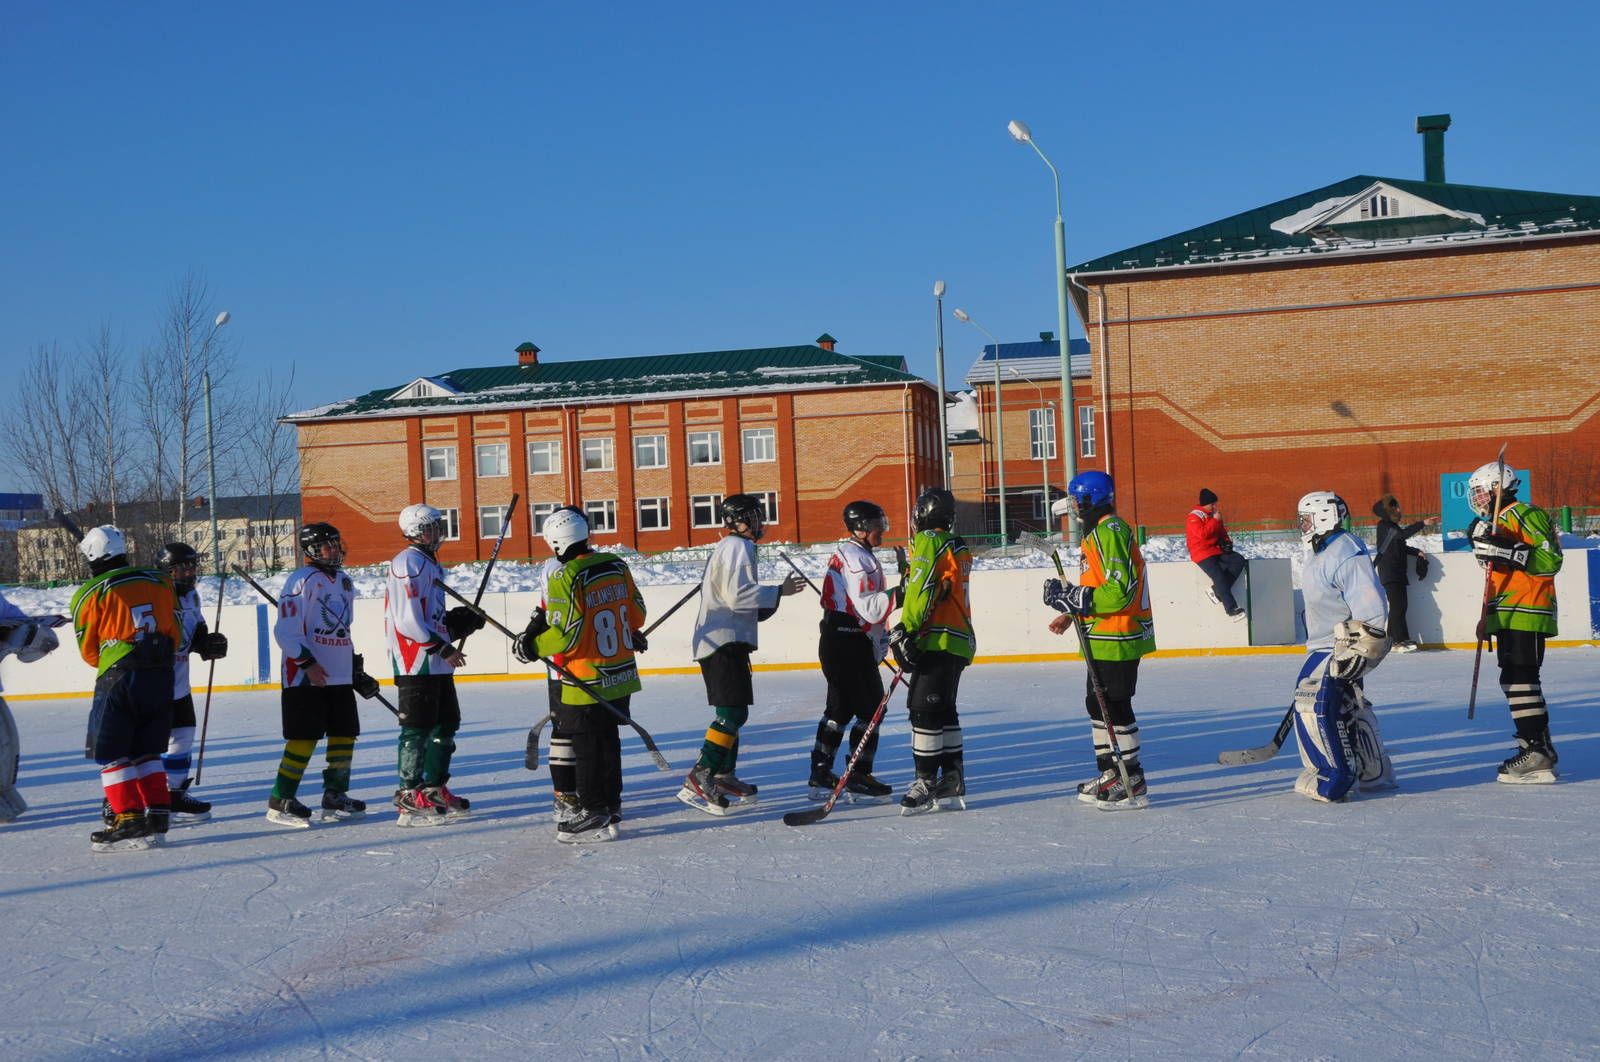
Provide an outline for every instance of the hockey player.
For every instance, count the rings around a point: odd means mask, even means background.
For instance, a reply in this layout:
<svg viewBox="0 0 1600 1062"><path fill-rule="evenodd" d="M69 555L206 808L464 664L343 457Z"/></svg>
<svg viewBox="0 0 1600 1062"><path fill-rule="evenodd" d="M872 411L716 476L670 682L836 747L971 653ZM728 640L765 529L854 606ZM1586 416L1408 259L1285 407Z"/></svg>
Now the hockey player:
<svg viewBox="0 0 1600 1062"><path fill-rule="evenodd" d="M883 570L873 550L881 545L889 524L883 509L872 501L859 500L849 503L842 512L847 535L830 559L822 588L819 657L827 688L825 709L817 728L809 779L811 800L826 800L839 782L833 768L846 723L854 719L849 745L854 750L885 694L879 666L887 652L887 618L903 596L903 587L888 588ZM851 799L884 800L891 796L892 788L871 775L880 731L873 729L845 789Z"/></svg>
<svg viewBox="0 0 1600 1062"><path fill-rule="evenodd" d="M968 586L972 557L964 539L951 531L956 507L953 495L942 488L928 488L915 501L913 521L915 529L899 621L890 633L889 646L901 671L909 673L908 698L915 777L900 801L902 816L946 808L965 809L964 751L957 702L961 674L976 653Z"/></svg>
<svg viewBox="0 0 1600 1062"><path fill-rule="evenodd" d="M290 575L282 588L273 635L283 657L281 707L284 750L267 804L266 819L276 824L299 828L311 826L311 812L295 795L319 740L326 738L321 820L358 818L365 814L365 802L348 796L354 744L361 731L354 686L361 671L351 638L355 591L350 577L341 570L345 552L339 530L329 523L306 524L299 532L299 541L306 564Z"/></svg>
<svg viewBox="0 0 1600 1062"><path fill-rule="evenodd" d="M747 806L756 803L757 789L735 776L739 728L747 721L753 698L750 657L757 646L757 623L775 613L781 598L798 592L807 585L800 575L792 573L777 585L761 585L757 579L756 544L765 532L760 501L751 495L742 493L726 497L720 510L727 534L718 542L705 568L692 645L715 716L708 728L697 764L689 773L677 797L685 803L714 815L727 815L732 804Z"/></svg>
<svg viewBox="0 0 1600 1062"><path fill-rule="evenodd" d="M157 567L171 579L178 604L180 639L175 651L172 728L162 760L171 799L171 817L174 822L203 821L210 818L211 804L190 795L190 758L197 722L190 675L190 655L197 654L206 661L224 658L227 651L227 639L220 633L209 632L196 588L199 557L193 548L181 542L169 542L157 556Z"/></svg>
<svg viewBox="0 0 1600 1062"><path fill-rule="evenodd" d="M1077 786L1078 799L1104 810L1127 810L1148 807L1147 786L1141 760L1139 730L1133 706L1140 659L1156 649L1146 567L1132 528L1115 511L1115 490L1112 476L1093 469L1076 475L1068 484L1068 496L1053 503L1052 514L1059 518L1075 510L1083 528L1081 577L1077 585L1050 578L1044 588L1044 602L1063 614L1050 622L1050 630L1059 635L1073 628L1073 615L1084 617L1089 669L1085 702L1090 721L1098 777ZM1099 680L1110 720L1103 716L1093 679ZM1127 775L1126 784L1112 748L1113 735Z"/></svg>
<svg viewBox="0 0 1600 1062"><path fill-rule="evenodd" d="M59 641L53 629L54 624L64 621L62 617L35 618L26 615L0 593L0 659L13 654L25 664L37 661L58 647ZM0 696L0 823L12 822L28 808L16 785L20 763L20 738L12 714Z"/></svg>
<svg viewBox="0 0 1600 1062"><path fill-rule="evenodd" d="M574 752L571 736L562 725L562 713L556 709L563 704L561 679L552 667L547 672L547 691L551 729L548 762L552 792L554 821L559 826L565 821L579 817L582 807L577 794ZM557 555L544 561L541 571L542 596L539 608L547 608L549 589L555 576L564 565ZM533 770L537 762L537 729L529 729L529 751L526 761ZM587 521L578 506L564 505L546 517L546 523L558 513L572 513ZM565 663L562 654L555 654L549 658L556 663Z"/></svg>
<svg viewBox="0 0 1600 1062"><path fill-rule="evenodd" d="M641 689L634 653L647 648L641 632L646 608L627 565L612 554L592 551L586 518L576 511L562 510L547 517L542 534L563 565L545 588L545 605L536 610L514 648L519 661L558 657L570 674L596 690L621 712L628 714L631 695ZM615 840L621 816L622 772L619 720L582 686L564 677L555 717L570 742L579 814L566 816L557 826L557 840L567 844Z"/></svg>
<svg viewBox="0 0 1600 1062"><path fill-rule="evenodd" d="M1475 557L1486 567L1488 606L1480 619L1479 640L1494 637L1502 691L1506 696L1519 749L1499 766L1497 781L1512 784L1554 784L1558 757L1550 738L1548 713L1540 676L1546 640L1557 633L1555 577L1564 562L1560 539L1547 512L1517 498L1520 482L1501 461L1482 465L1468 479L1468 501L1477 516L1468 529Z"/></svg>
<svg viewBox="0 0 1600 1062"><path fill-rule="evenodd" d="M1375 713L1364 695L1362 678L1381 662L1390 647L1385 625L1389 608L1365 543L1342 527L1350 512L1341 496L1323 490L1303 495L1297 507L1300 538L1311 552L1301 572L1308 654L1299 673L1294 699L1296 732L1303 766L1295 791L1323 802L1340 801L1351 791L1364 792L1394 787L1393 767L1382 742Z"/></svg>
<svg viewBox="0 0 1600 1062"><path fill-rule="evenodd" d="M409 545L390 562L385 593L385 632L399 696L398 768L400 787L395 796L399 826L431 826L466 815L470 804L445 786L461 718L453 674L467 659L452 641L483 627L485 621L465 605L446 610L442 570L434 555L446 532L445 516L438 509L420 503L407 506L399 515L399 526Z"/></svg>
<svg viewBox="0 0 1600 1062"><path fill-rule="evenodd" d="M124 534L112 525L91 528L78 544L93 576L75 593L70 606L80 655L98 670L86 741L86 755L101 765L101 782L115 819L109 826L90 834L93 851L142 850L163 839L169 823L170 796L161 757L171 731L174 649L182 637L172 583L157 570L130 566Z"/></svg>

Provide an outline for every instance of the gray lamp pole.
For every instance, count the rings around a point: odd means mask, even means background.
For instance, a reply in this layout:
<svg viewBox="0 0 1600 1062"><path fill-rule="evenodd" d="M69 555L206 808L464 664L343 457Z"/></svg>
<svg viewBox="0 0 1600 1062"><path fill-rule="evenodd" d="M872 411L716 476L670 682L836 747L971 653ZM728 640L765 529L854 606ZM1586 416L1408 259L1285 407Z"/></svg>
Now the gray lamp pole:
<svg viewBox="0 0 1600 1062"><path fill-rule="evenodd" d="M942 323L942 298L946 290L945 282L936 279L933 289L936 305L936 329L937 337L936 360L936 373L938 392L938 424L941 465L941 487L949 489L949 460L944 362L944 341Z"/></svg>
<svg viewBox="0 0 1600 1062"><path fill-rule="evenodd" d="M1065 272L1065 246L1059 172L1034 141L1031 132L1024 122L1013 120L1008 125L1008 130L1013 139L1031 146L1053 174L1055 189L1056 212L1054 228L1058 298L1058 328L1061 380L1061 415L1064 429L1063 470L1068 485L1076 474L1076 414L1073 401L1069 351L1067 278ZM1075 546L1079 539L1079 522L1075 513L1068 517L1068 543Z"/></svg>
<svg viewBox="0 0 1600 1062"><path fill-rule="evenodd" d="M1047 521L1051 518L1050 509L1051 498L1048 480L1048 447L1044 429L1045 425L1040 423L1039 458L1041 469L1041 486L1043 519ZM1007 366L1006 371L1019 380L1032 386L1038 394L1042 413L1047 420L1053 416L1052 404L1043 398L1043 392L1037 383L1023 376L1013 367Z"/></svg>
<svg viewBox="0 0 1600 1062"><path fill-rule="evenodd" d="M1001 375L999 341L994 335L980 325L961 309L957 309L952 312L958 320L971 325L992 340L994 345L994 384L995 388L996 460L998 475L999 523L1002 549L1009 543L1006 507L1006 486L1004 460L1003 399L1001 391L1002 379Z"/></svg>

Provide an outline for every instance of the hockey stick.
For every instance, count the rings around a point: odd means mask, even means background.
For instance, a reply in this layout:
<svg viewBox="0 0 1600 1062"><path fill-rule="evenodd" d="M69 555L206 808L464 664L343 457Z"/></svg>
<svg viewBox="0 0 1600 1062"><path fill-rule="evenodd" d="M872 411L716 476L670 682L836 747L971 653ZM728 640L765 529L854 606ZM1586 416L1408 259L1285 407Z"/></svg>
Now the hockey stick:
<svg viewBox="0 0 1600 1062"><path fill-rule="evenodd" d="M779 550L778 554L810 587L815 592L821 597L822 591L796 564L784 551Z"/></svg>
<svg viewBox="0 0 1600 1062"><path fill-rule="evenodd" d="M893 676L889 687L870 720L826 802L820 807L786 813L783 817L784 824L791 826L800 826L818 823L828 816L848 784L850 778L871 737L881 722L889 702L897 686L905 680L903 671L891 668ZM933 618L934 608L930 607L912 640L918 641ZM939 591L934 602L935 606L947 596L951 585L946 581L941 581Z"/></svg>
<svg viewBox="0 0 1600 1062"><path fill-rule="evenodd" d="M1264 745L1246 749L1224 751L1218 754L1217 761L1221 766L1240 766L1264 762L1272 758L1281 750L1293 725L1296 705L1292 702L1270 741ZM1324 673L1331 663L1332 652L1322 666Z"/></svg>
<svg viewBox="0 0 1600 1062"><path fill-rule="evenodd" d="M520 496L520 492L514 492L502 515L502 523L484 573L473 600L475 606L480 604L491 574L496 562ZM467 632L456 642L456 650L460 652L471 632Z"/></svg>
<svg viewBox="0 0 1600 1062"><path fill-rule="evenodd" d="M236 564L231 568L239 575L261 596L276 609L278 603L274 596L250 576L246 570ZM379 692L372 695L386 708L398 718L399 714L397 709Z"/></svg>
<svg viewBox="0 0 1600 1062"><path fill-rule="evenodd" d="M1486 638L1484 632L1493 597L1493 564L1485 564L1485 581L1479 621L1475 632L1476 646L1467 713L1468 720L1473 720L1483 654ZM1501 512L1502 488L1504 476L1506 443L1503 443L1497 456L1497 472L1490 526L1491 533L1497 530Z"/></svg>
<svg viewBox="0 0 1600 1062"><path fill-rule="evenodd" d="M700 593L702 584L698 583L663 614L641 632L646 638L663 623L691 599Z"/></svg>
<svg viewBox="0 0 1600 1062"><path fill-rule="evenodd" d="M672 769L648 731L629 715L619 709L588 682L574 674L563 665L547 657L538 657L541 661L588 694L620 721L626 723L637 733L651 755L658 769L669 773ZM460 594L442 580L439 584L447 594L454 597L480 617L515 643L521 637Z"/></svg>
<svg viewBox="0 0 1600 1062"><path fill-rule="evenodd" d="M1075 611L1071 616L1096 702L1101 712L1101 718L1106 728L1113 760L1124 785L1124 790L1129 800L1133 799L1130 775L1126 765L1114 722L1111 718L1103 686L1093 658L1090 652L1088 638L1082 619ZM1064 568L1058 551L1053 549L1051 555L1059 576L1065 578Z"/></svg>
<svg viewBox="0 0 1600 1062"><path fill-rule="evenodd" d="M85 534L71 517L62 510L56 509L52 515L54 520L73 537L75 542L81 542Z"/></svg>

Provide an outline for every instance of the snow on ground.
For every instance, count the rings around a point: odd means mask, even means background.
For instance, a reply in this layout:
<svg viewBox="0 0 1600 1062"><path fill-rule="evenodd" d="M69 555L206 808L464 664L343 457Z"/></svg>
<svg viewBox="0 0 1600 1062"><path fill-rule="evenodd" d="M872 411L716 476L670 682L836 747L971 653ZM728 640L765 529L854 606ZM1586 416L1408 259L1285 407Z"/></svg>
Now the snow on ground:
<svg viewBox="0 0 1600 1062"><path fill-rule="evenodd" d="M522 769L523 734L545 698L541 683L467 683L454 786L476 801L471 821L431 831L399 831L387 815L301 832L269 826L261 815L281 744L272 692L222 694L214 706L201 793L219 804L214 822L175 830L165 850L109 856L87 850L99 793L80 747L86 704L69 700L18 703L26 816L1 830L0 907L7 913L7 1004L0 1016L0 1056L33 1059L177 1056L196 1058L812 1058L816 1057L1590 1059L1600 1038L1599 746L1594 648L1552 649L1545 668L1564 780L1556 787L1508 787L1491 780L1509 746L1507 714L1491 676L1475 722L1462 710L1472 659L1459 651L1391 657L1368 683L1403 784L1399 792L1329 807L1292 794L1293 747L1263 766L1223 769L1215 753L1266 741L1285 707L1299 658L1154 659L1143 668L1138 699L1154 803L1147 812L1104 814L1068 794L1089 771L1080 664L976 666L962 684L972 808L903 820L892 806L845 806L812 828L784 827L779 815L798 806L822 690L817 672L760 672L740 773L762 787L761 809L719 821L672 798L708 718L698 678L650 678L635 707L676 768L658 774L628 730L624 837L615 844L571 849L553 842L546 773ZM356 792L381 808L392 786L394 721L370 703L356 757ZM901 790L911 773L902 693L889 712L879 773Z"/></svg>

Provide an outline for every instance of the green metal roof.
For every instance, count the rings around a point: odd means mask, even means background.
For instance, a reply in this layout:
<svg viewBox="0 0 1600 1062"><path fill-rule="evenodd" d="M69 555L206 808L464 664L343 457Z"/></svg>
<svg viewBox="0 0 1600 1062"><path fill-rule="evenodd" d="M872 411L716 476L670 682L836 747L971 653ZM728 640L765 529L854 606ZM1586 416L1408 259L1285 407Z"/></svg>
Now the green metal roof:
<svg viewBox="0 0 1600 1062"><path fill-rule="evenodd" d="M1075 274L1161 268L1340 251L1407 248L1423 243L1555 234L1600 230L1600 197L1571 195L1359 175L1336 183L1204 225L1093 259L1067 269ZM1444 209L1422 217L1388 218L1345 222L1311 232L1282 231L1298 214L1316 215L1312 208L1349 199L1380 182Z"/></svg>
<svg viewBox="0 0 1600 1062"><path fill-rule="evenodd" d="M411 381L403 381L322 407L289 414L288 420L436 413L505 405L526 406L558 405L571 402L629 401L663 398L887 384L926 383L908 371L904 357L892 355L851 356L812 345L795 346L597 359L456 369L422 378L454 393L438 397L390 399Z"/></svg>

